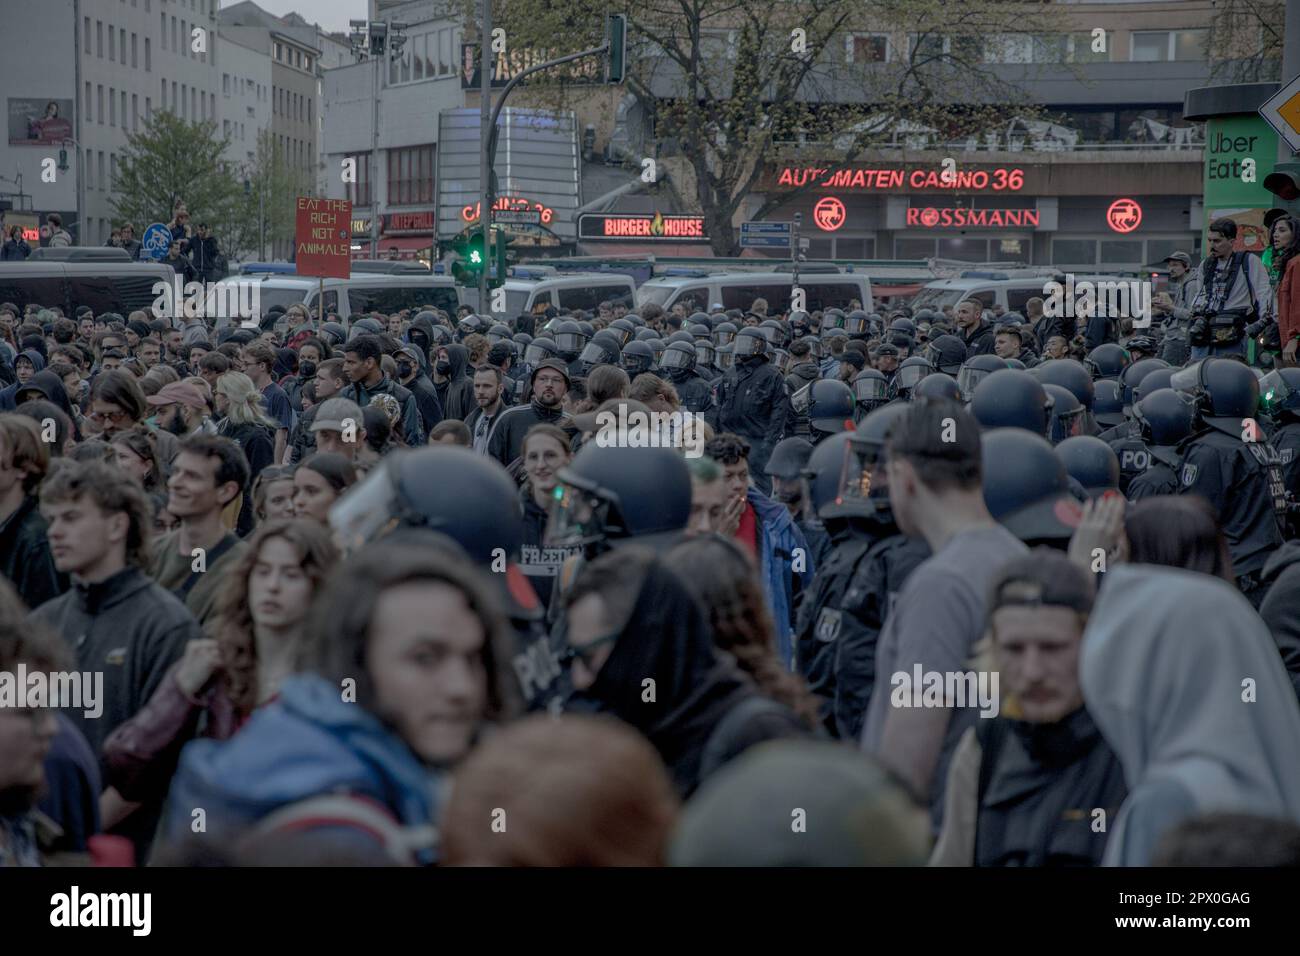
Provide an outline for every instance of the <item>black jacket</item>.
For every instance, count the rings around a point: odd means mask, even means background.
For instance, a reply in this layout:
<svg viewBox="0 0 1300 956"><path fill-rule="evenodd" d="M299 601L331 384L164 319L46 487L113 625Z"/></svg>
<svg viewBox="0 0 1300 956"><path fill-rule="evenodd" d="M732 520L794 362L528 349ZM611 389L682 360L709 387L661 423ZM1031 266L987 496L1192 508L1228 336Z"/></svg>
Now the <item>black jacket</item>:
<svg viewBox="0 0 1300 956"><path fill-rule="evenodd" d="M196 273L192 264L183 254L175 258L167 257L162 260L162 264L169 266L177 273L181 275L183 283L188 283L199 278Z"/></svg>
<svg viewBox="0 0 1300 956"><path fill-rule="evenodd" d="M782 373L768 361L764 359L748 363L737 363L717 385L716 420L717 431L737 433L751 444L749 467L756 484L762 489L770 488L770 480L765 476L764 469L774 447L782 437L790 410L790 403Z"/></svg>
<svg viewBox="0 0 1300 956"><path fill-rule="evenodd" d="M33 495L28 495L17 510L0 524L0 571L12 584L28 608L35 608L67 591L69 584L68 577L56 570L46 536L47 524L38 509L38 499Z"/></svg>
<svg viewBox="0 0 1300 956"><path fill-rule="evenodd" d="M1067 345L1072 337L1066 325L1067 320L1060 316L1052 317L1043 314L1032 326L1032 332L1037 344L1037 349L1040 353L1045 347L1047 342L1051 337L1058 336L1065 338Z"/></svg>
<svg viewBox="0 0 1300 956"><path fill-rule="evenodd" d="M346 387L341 394L354 402L363 409L369 405L372 397L378 394L388 394L396 399L402 411L403 435L406 444L412 447L424 444L427 436L422 427L420 412L414 396L410 391L385 375L375 386L368 388L360 383L354 383Z"/></svg>
<svg viewBox="0 0 1300 956"><path fill-rule="evenodd" d="M197 278L202 281L215 281L220 278L220 265L218 244L216 238L210 235L204 239L200 239L196 236L189 241L188 254Z"/></svg>
<svg viewBox="0 0 1300 956"><path fill-rule="evenodd" d="M29 257L31 251L30 246L24 239L12 239L5 240L0 250L0 261L20 261Z"/></svg>
<svg viewBox="0 0 1300 956"><path fill-rule="evenodd" d="M1270 557L1264 568L1263 574L1266 581L1272 582L1259 610L1260 615L1271 631L1298 697L1300 699L1300 539L1287 542Z"/></svg>
<svg viewBox="0 0 1300 956"><path fill-rule="evenodd" d="M539 423L560 424L565 417L562 408L558 405L553 409L547 409L534 400L525 405L511 407L500 413L489 436L488 454L507 467L521 455L523 439L530 428Z"/></svg>
<svg viewBox="0 0 1300 956"><path fill-rule="evenodd" d="M1127 794L1121 766L1085 708L1081 708L1054 724L1034 724L1002 717L978 722L975 732L981 748L974 858L974 866L991 867L1100 866L1107 834L1093 831L1095 809L1104 809L1107 821L1113 821Z"/></svg>
<svg viewBox="0 0 1300 956"><path fill-rule="evenodd" d="M426 435L446 417L436 389L423 369L417 369L414 377L403 385L414 395Z"/></svg>
<svg viewBox="0 0 1300 956"><path fill-rule="evenodd" d="M316 446L314 434L311 430L312 423L321 403L317 403L300 415L289 439L290 456L289 460L290 464L296 464L308 457L315 452Z"/></svg>
<svg viewBox="0 0 1300 956"><path fill-rule="evenodd" d="M716 651L705 611L680 579L658 560L651 567L626 624L592 686L571 696L565 709L609 713L634 727L658 750L681 797L688 797L708 775L750 746L772 738L805 735L807 730L793 713L781 705L763 698L730 658ZM645 700L647 679L653 681L654 700Z"/></svg>
<svg viewBox="0 0 1300 956"><path fill-rule="evenodd" d="M970 335L959 332L960 336L967 347L966 359L968 360L976 355L995 354L995 329L991 323L982 321Z"/></svg>
<svg viewBox="0 0 1300 956"><path fill-rule="evenodd" d="M450 368L448 381L444 383L435 383L437 396L441 399L442 410L445 418L463 421L477 405L473 395L473 381L467 370L469 353L465 347L457 342L446 346Z"/></svg>
<svg viewBox="0 0 1300 956"><path fill-rule="evenodd" d="M713 394L712 382L692 369L690 370L678 370L668 373L668 377L677 392L682 408L695 414L703 414L712 406Z"/></svg>
<svg viewBox="0 0 1300 956"><path fill-rule="evenodd" d="M255 527L256 519L252 497L253 482L263 469L274 464L275 434L269 427L250 423L235 426L226 418L217 425L219 434L234 441L244 453L250 469L249 478L242 494L242 502L236 530L240 537L247 537Z"/></svg>

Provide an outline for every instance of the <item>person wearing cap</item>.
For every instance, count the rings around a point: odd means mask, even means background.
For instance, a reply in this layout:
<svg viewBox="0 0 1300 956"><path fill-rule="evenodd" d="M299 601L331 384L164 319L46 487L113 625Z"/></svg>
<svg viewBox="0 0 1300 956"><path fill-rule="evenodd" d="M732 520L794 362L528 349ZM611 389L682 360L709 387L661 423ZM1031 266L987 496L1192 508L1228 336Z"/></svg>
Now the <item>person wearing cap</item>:
<svg viewBox="0 0 1300 956"><path fill-rule="evenodd" d="M1026 545L995 521L983 499L981 427L971 413L952 400L931 400L910 404L891 430L886 445L886 467L891 507L900 531L925 540L933 553L907 577L880 634L877 647L876 689L870 696L860 746L900 774L929 804L936 830L942 822L943 800L948 766L959 739L978 720L978 707L926 707L892 706L899 693L900 674L909 683L917 667L924 673L965 674L972 647L984 634L988 588L1003 563L1027 553Z"/></svg>
<svg viewBox="0 0 1300 956"><path fill-rule="evenodd" d="M366 435L363 410L354 402L346 398L337 396L328 399L319 406L310 426L317 453L334 453L342 456L355 465L359 453L365 447Z"/></svg>
<svg viewBox="0 0 1300 956"><path fill-rule="evenodd" d="M1079 659L1084 631L1096 594L1091 575L1059 551L1041 548L1004 566L993 585L988 617L992 669L1000 675L1000 713L992 719L979 721L962 736L950 765L945 797L944 825L930 860L932 866L1095 866L1101 863L1109 832L1093 828L1097 808L1113 820L1127 795L1122 767L1085 707L1079 677Z"/></svg>
<svg viewBox="0 0 1300 956"><path fill-rule="evenodd" d="M216 426L210 418L207 399L197 385L184 381L177 381L165 385L156 393L146 397L146 403L155 410L154 419L157 428L168 432L179 438L198 433L216 434Z"/></svg>
<svg viewBox="0 0 1300 956"><path fill-rule="evenodd" d="M445 413L436 388L426 372L420 348L412 344L405 345L394 356L397 371L396 378L414 397L426 430L430 430L443 420Z"/></svg>
<svg viewBox="0 0 1300 956"><path fill-rule="evenodd" d="M563 403L570 386L570 381L567 364L557 359L547 359L538 364L533 370L530 378L531 398L528 404L508 408L500 414L488 437L488 454L508 468L520 458L524 438L530 428L541 423L560 425L564 418ZM570 423L565 430L572 431L573 427Z"/></svg>

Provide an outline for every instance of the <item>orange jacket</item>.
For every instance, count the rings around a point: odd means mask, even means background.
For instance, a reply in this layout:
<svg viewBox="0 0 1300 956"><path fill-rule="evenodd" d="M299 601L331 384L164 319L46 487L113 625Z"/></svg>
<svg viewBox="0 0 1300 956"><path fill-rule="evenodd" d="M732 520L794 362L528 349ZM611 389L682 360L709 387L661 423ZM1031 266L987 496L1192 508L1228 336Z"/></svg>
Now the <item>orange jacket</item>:
<svg viewBox="0 0 1300 956"><path fill-rule="evenodd" d="M1292 338L1300 335L1300 256L1294 256L1288 263L1278 289L1277 304L1277 317L1280 333L1280 340L1284 346Z"/></svg>

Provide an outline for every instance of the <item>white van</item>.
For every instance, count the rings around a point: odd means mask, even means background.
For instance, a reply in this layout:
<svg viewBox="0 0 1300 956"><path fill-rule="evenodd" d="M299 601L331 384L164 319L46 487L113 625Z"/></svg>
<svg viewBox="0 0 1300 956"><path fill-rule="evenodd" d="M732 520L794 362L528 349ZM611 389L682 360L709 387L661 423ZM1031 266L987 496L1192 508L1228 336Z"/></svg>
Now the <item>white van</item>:
<svg viewBox="0 0 1300 956"><path fill-rule="evenodd" d="M1044 286L1056 278L1058 270L1050 268L1029 268L1014 270L970 270L962 272L959 278L937 280L927 283L909 304L914 311L923 308L939 311L948 306L956 306L962 299L975 298L982 302L985 309L992 309L999 304L1007 311L1025 315L1025 303L1031 298L1044 296Z"/></svg>
<svg viewBox="0 0 1300 956"><path fill-rule="evenodd" d="M175 272L169 265L110 261L30 260L0 262L0 302L12 303L22 309L32 303L44 306L60 306L67 317L74 317L76 307L86 305L97 315L114 311L125 318L133 309L151 310L157 297L154 291L156 283L164 281L170 289Z"/></svg>
<svg viewBox="0 0 1300 956"><path fill-rule="evenodd" d="M402 309L439 308L454 317L460 304L458 290L451 276L365 273L348 279L277 275L269 274L259 280L257 287L262 315L275 306L287 307L296 303L305 303L315 317L318 313L318 299L323 281L325 313L336 313L346 323L352 315L364 315L372 311L390 314ZM246 280L259 279L254 275L239 277Z"/></svg>
<svg viewBox="0 0 1300 956"><path fill-rule="evenodd" d="M633 276L612 272L561 272L552 266L511 266L502 287L505 292L504 310L477 308L478 312L502 314L512 318L522 314L538 314L550 306L558 310L581 309L594 314L601 302L623 303L629 311L635 308L636 286ZM472 306L477 302L477 289L467 288L465 298ZM489 290L489 307L493 301L494 290Z"/></svg>
<svg viewBox="0 0 1300 956"><path fill-rule="evenodd" d="M643 283L637 291L638 306L653 302L668 310L680 302L686 304L687 312L706 311L719 304L725 309L750 310L755 299L762 298L767 301L769 315L777 315L790 309L794 278L791 271L771 272L708 271L700 269L668 269L665 273ZM798 286L805 292L806 311L811 312L834 307L844 309L859 307L869 312L873 309L870 281L864 274L817 269L801 270Z"/></svg>

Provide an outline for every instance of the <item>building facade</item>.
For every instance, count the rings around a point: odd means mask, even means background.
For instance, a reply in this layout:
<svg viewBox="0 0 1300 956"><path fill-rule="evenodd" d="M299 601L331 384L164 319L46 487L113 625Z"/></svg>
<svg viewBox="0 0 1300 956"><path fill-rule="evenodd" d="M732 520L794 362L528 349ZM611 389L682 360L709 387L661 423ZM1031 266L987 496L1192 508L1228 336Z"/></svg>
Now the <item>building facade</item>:
<svg viewBox="0 0 1300 956"><path fill-rule="evenodd" d="M221 135L229 137L229 145L225 153L226 160L246 173L256 162L259 132L270 127L273 90L271 60L265 51L244 46L223 32L219 32L220 94L217 101Z"/></svg>

